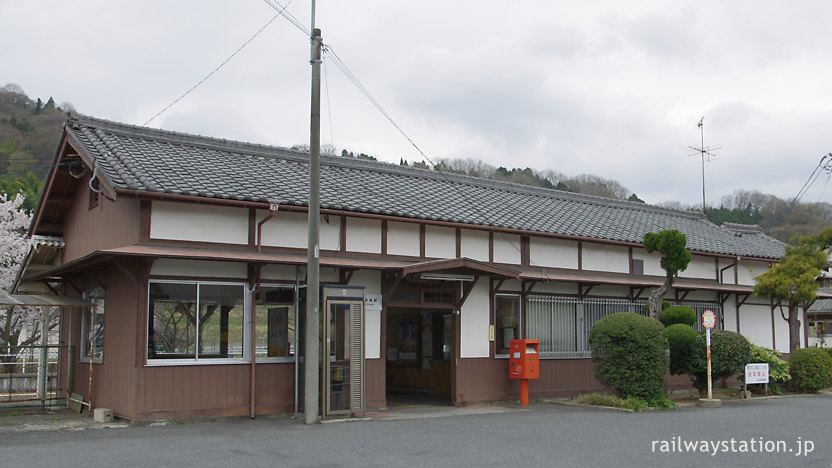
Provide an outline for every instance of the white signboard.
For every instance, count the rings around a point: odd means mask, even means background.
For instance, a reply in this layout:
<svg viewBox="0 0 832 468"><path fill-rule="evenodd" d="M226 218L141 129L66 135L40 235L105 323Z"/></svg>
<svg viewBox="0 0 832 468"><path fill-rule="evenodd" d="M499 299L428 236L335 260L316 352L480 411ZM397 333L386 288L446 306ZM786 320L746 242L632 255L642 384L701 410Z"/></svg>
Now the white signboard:
<svg viewBox="0 0 832 468"><path fill-rule="evenodd" d="M749 385L752 384L769 384L769 363L754 363L752 364L747 364L745 368L745 384Z"/></svg>
<svg viewBox="0 0 832 468"><path fill-rule="evenodd" d="M378 294L365 294L365 311L382 311L382 295Z"/></svg>

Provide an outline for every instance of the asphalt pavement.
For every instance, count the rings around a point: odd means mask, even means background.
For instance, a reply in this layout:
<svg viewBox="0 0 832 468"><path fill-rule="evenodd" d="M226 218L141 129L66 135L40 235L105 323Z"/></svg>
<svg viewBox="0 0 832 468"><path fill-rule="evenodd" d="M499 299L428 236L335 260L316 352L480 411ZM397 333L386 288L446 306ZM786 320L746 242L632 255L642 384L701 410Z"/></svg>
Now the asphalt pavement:
<svg viewBox="0 0 832 468"><path fill-rule="evenodd" d="M614 466L618 467L715 466L759 467L764 466L832 466L832 433L829 429L832 394L735 402L716 409L694 407L638 413L537 402L527 409L511 407L498 410L466 411L452 408L431 416L384 420L374 419L343 423L307 425L285 416L150 426L116 427L88 430L6 432L0 435L0 466L166 467L263 466L319 467L422 466L453 467L484 466L553 467Z"/></svg>

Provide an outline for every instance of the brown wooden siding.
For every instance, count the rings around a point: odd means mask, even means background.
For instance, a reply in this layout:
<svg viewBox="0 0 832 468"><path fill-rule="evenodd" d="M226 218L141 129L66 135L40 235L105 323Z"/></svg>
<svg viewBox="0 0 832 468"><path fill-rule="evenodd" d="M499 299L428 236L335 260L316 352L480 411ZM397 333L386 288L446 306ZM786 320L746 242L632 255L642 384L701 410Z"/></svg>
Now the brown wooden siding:
<svg viewBox="0 0 832 468"><path fill-rule="evenodd" d="M294 363L268 363L256 365L255 398L255 414L294 413L294 394L295 368Z"/></svg>
<svg viewBox="0 0 832 468"><path fill-rule="evenodd" d="M457 387L456 404L463 404L475 402L510 400L519 399L520 385L518 380L509 378L509 359L473 358L460 359L457 368ZM582 393L603 392L610 393L611 389L605 387L595 379L592 359L548 359L540 361L540 379L530 380L529 389L531 399L552 397L575 396ZM668 389L691 388L689 376L668 376Z"/></svg>
<svg viewBox="0 0 832 468"><path fill-rule="evenodd" d="M134 348L136 344L134 324L133 320L137 311L137 291L134 283L120 270L111 266L104 266L89 271L89 275L76 275L73 280L83 291L101 287L93 277L104 280L105 297L103 363L92 364L92 406L112 409L119 417L132 418L135 412L136 381ZM89 402L89 363L80 361L81 323L81 314L80 309L65 310L66 323L72 328L62 331L70 343L76 347L74 359L75 367L73 391L83 396Z"/></svg>
<svg viewBox="0 0 832 468"><path fill-rule="evenodd" d="M365 406L368 410L384 408L386 405L386 392L385 359L366 359L365 364Z"/></svg>
<svg viewBox="0 0 832 468"><path fill-rule="evenodd" d="M63 235L66 242L63 259L64 263L80 258L97 250L112 248L135 244L139 241L141 232L140 223L142 217L140 213L140 201L134 198L120 197L113 203L102 196L97 207L89 210L87 201L90 191L88 184L83 183L75 194L73 202L65 221Z"/></svg>

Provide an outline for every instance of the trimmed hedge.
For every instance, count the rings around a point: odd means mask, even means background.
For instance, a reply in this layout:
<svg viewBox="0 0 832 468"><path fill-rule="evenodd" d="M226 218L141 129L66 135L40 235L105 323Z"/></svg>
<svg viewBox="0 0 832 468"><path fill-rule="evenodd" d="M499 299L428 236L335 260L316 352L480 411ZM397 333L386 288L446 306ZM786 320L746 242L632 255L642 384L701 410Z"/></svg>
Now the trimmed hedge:
<svg viewBox="0 0 832 468"><path fill-rule="evenodd" d="M817 392L829 386L832 382L832 358L824 349L812 347L808 348L797 349L790 354L789 359L789 368L794 384L804 391L811 392Z"/></svg>
<svg viewBox="0 0 832 468"><path fill-rule="evenodd" d="M669 372L674 375L686 374L692 366L689 360L695 356L695 348L697 344L697 332L690 326L685 324L677 323L667 327L665 331L665 336L668 342L670 354Z"/></svg>
<svg viewBox="0 0 832 468"><path fill-rule="evenodd" d="M589 335L589 342L594 362L595 376L602 384L614 388L620 397L636 397L648 400L662 397L665 378L668 370L667 345L663 325L654 319L630 312L620 312L606 316L594 324Z"/></svg>
<svg viewBox="0 0 832 468"><path fill-rule="evenodd" d="M695 325L697 317L696 313L693 308L686 306L674 306L663 309L661 313L661 322L666 327L676 324L684 324L692 327Z"/></svg>
<svg viewBox="0 0 832 468"><path fill-rule="evenodd" d="M745 365L751 362L751 344L745 337L737 333L723 330L711 330L712 380L729 377L740 374L744 374ZM699 332L696 341L691 345L689 354L675 363L675 370L680 374L690 374L693 386L701 392L707 390L707 367L706 344L706 332Z"/></svg>

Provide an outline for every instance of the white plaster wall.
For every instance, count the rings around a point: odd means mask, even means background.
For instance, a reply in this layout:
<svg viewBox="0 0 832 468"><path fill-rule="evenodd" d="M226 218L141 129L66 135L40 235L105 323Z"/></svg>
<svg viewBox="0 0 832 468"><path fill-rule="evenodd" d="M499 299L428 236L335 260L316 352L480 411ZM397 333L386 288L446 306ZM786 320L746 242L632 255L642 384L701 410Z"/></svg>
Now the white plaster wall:
<svg viewBox="0 0 832 468"><path fill-rule="evenodd" d="M726 258L719 258L719 266L720 274L719 272L721 282L727 284L736 284L735 277L735 265L733 267L734 259Z"/></svg>
<svg viewBox="0 0 832 468"><path fill-rule="evenodd" d="M173 259L160 258L155 261L151 270L151 275L158 276L176 276L200 278L238 278L241 280L247 280L247 263L239 262L206 261Z"/></svg>
<svg viewBox="0 0 832 468"><path fill-rule="evenodd" d="M584 242L582 248L583 259L582 266L583 270L610 272L629 273L629 249L625 247L608 245L596 243Z"/></svg>
<svg viewBox="0 0 832 468"><path fill-rule="evenodd" d="M413 223L406 223L389 221L387 224L387 253L391 255L402 255L419 257L420 253L420 228L419 224Z"/></svg>
<svg viewBox="0 0 832 468"><path fill-rule="evenodd" d="M338 284L340 281L340 276L338 268L330 267L321 267L319 274L319 280L321 283ZM306 278L305 274L300 278Z"/></svg>
<svg viewBox="0 0 832 468"><path fill-rule="evenodd" d="M248 244L248 210L234 207L203 205L158 201L152 202L150 234L150 238L203 242L210 242L234 244Z"/></svg>
<svg viewBox="0 0 832 468"><path fill-rule="evenodd" d="M769 262L757 261L751 261L741 260L738 266L738 274L739 284L754 285L755 283L754 277L767 271L769 267Z"/></svg>
<svg viewBox="0 0 832 468"><path fill-rule="evenodd" d="M630 292L628 287L620 286L608 286L600 285L592 288L589 292L589 296L602 296L613 297L626 298Z"/></svg>
<svg viewBox="0 0 832 468"><path fill-rule="evenodd" d="M530 261L532 265L557 268L578 269L578 242L541 237L530 236Z"/></svg>
<svg viewBox="0 0 832 468"><path fill-rule="evenodd" d="M270 280L288 281L293 282L296 280L296 266L292 265L264 265L261 269L261 279L265 281ZM298 276L302 279L304 276Z"/></svg>
<svg viewBox="0 0 832 468"><path fill-rule="evenodd" d="M766 305L750 305L746 304L740 307L740 333L750 340L754 344L768 348L772 348L772 340L770 307Z"/></svg>
<svg viewBox="0 0 832 468"><path fill-rule="evenodd" d="M461 229L461 256L475 260L489 262L489 234L487 231L466 229Z"/></svg>
<svg viewBox="0 0 832 468"><path fill-rule="evenodd" d="M373 219L355 218L347 218L346 229L346 250L352 252L381 253L381 221Z"/></svg>
<svg viewBox="0 0 832 468"><path fill-rule="evenodd" d="M731 295L725 302L722 309L723 313L723 317L724 329L730 331L737 332L736 313L736 299L734 295Z"/></svg>
<svg viewBox="0 0 832 468"><path fill-rule="evenodd" d="M522 284L520 280L508 279L503 281L500 287L500 292L520 292L522 288Z"/></svg>
<svg viewBox="0 0 832 468"><path fill-rule="evenodd" d="M488 281L479 281L461 309L460 352L462 358L489 357L490 353L489 348L489 294Z"/></svg>
<svg viewBox="0 0 832 468"><path fill-rule="evenodd" d="M716 277L716 265L713 257L698 256L694 255L685 270L679 272L679 277L684 278L693 278L714 280Z"/></svg>
<svg viewBox="0 0 832 468"><path fill-rule="evenodd" d="M279 211L272 219L263 224L261 229L262 245L268 246L306 249L308 245L308 214L300 212ZM332 215L327 218L321 216L319 226L319 249L324 250L337 250L339 246L341 217ZM257 219L258 223L268 215L268 210L257 210Z"/></svg>
<svg viewBox="0 0 832 468"><path fill-rule="evenodd" d="M553 282L542 282L536 283L531 291L532 294L539 293L568 294L571 295L577 294L577 285L573 283L556 282L552 281Z"/></svg>
<svg viewBox="0 0 832 468"><path fill-rule="evenodd" d="M454 228L450 228L438 226L427 225L425 232L425 255L429 258L456 258L456 234Z"/></svg>
<svg viewBox="0 0 832 468"><path fill-rule="evenodd" d="M521 262L521 255L520 251L521 247L519 235L510 234L495 232L493 236L493 262L498 263L512 264L519 265Z"/></svg>
<svg viewBox="0 0 832 468"><path fill-rule="evenodd" d="M341 216L321 216L319 223L319 248L322 250L340 250L341 230ZM304 225L307 231L303 238L307 240L304 247L308 244L308 227Z"/></svg>
<svg viewBox="0 0 832 468"><path fill-rule="evenodd" d="M365 357L369 359L380 358L381 330L381 311L365 311ZM381 294L381 275L380 271L368 270L358 270L352 276L349 284L355 286L364 286L365 290L365 294Z"/></svg>
<svg viewBox="0 0 832 468"><path fill-rule="evenodd" d="M642 248L633 248L633 260L642 260L644 265L644 275L664 276L665 273L660 264L661 255L655 251L652 253L648 253Z"/></svg>
<svg viewBox="0 0 832 468"><path fill-rule="evenodd" d="M699 290L695 290L693 291L689 291L683 300L717 302L718 298L715 292L711 291ZM669 296L673 296L672 294Z"/></svg>
<svg viewBox="0 0 832 468"><path fill-rule="evenodd" d="M774 314L775 342L776 350L782 353L789 353L789 333L788 322L782 318L779 309L775 309ZM802 309L798 309L798 313L800 314L801 327L799 343L799 347L803 347L803 342L804 336L802 327L806 325L803 320ZM784 308L785 312L788 313L787 309Z"/></svg>

